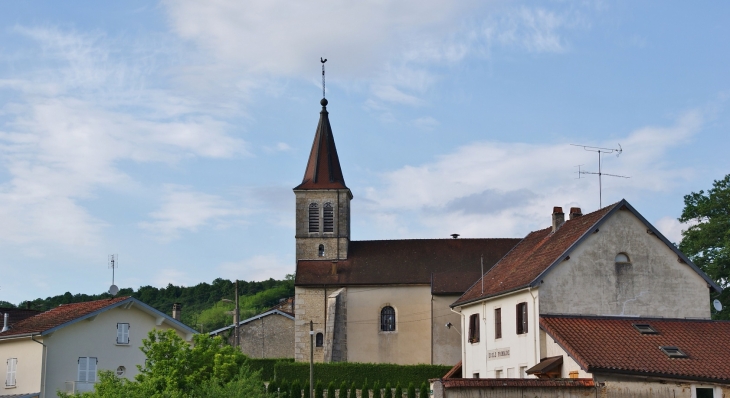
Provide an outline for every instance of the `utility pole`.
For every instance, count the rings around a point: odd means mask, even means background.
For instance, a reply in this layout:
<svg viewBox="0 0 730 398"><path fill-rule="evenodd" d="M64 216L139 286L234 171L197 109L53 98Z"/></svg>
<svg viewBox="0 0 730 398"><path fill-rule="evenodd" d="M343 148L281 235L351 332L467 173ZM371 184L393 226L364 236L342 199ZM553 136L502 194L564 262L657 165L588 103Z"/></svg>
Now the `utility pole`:
<svg viewBox="0 0 730 398"><path fill-rule="evenodd" d="M238 288L240 280L236 279L235 284L235 302L234 325L234 330L235 338L234 347L238 347L240 343L239 341L240 337L239 332L239 315L240 317L239 308L239 292Z"/></svg>
<svg viewBox="0 0 730 398"><path fill-rule="evenodd" d="M314 390L313 379L314 381L313 372L313 356L314 340L313 321L310 320L310 333L309 331L310 337L310 392L309 396L313 398L314 396Z"/></svg>

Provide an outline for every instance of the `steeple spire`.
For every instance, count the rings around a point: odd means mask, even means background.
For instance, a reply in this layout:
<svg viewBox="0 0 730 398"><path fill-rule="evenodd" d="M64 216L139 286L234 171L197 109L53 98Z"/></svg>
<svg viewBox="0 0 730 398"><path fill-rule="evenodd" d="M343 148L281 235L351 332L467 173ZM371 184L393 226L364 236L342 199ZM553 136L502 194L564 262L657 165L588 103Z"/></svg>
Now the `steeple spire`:
<svg viewBox="0 0 730 398"><path fill-rule="evenodd" d="M326 107L328 103L327 99L323 98L320 102L322 106L320 117L309 158L302 183L298 186L294 190L321 189L348 189L345 183L338 156L332 131L330 124Z"/></svg>

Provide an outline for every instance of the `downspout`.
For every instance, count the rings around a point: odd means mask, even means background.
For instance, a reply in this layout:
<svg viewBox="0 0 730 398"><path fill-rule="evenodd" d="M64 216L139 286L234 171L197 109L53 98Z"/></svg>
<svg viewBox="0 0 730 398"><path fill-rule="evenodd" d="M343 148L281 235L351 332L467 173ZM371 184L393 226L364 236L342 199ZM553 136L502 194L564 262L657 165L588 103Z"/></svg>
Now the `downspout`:
<svg viewBox="0 0 730 398"><path fill-rule="evenodd" d="M533 302L533 310L535 321L534 319L533 334L534 342L535 360L535 364L539 364L539 349L537 345L537 335L539 328L539 318L537 308L535 304L536 298L531 291L532 287L528 287L528 291L532 298Z"/></svg>
<svg viewBox="0 0 730 398"><path fill-rule="evenodd" d="M465 378L466 362L466 345L464 341L463 342L464 336L463 332L460 335L460 341L462 348L462 377ZM455 311L454 310L454 309L450 307L450 310L455 313L460 315L461 317L461 324L462 332L464 329L465 322L464 318L464 314L460 311L459 312Z"/></svg>
<svg viewBox="0 0 730 398"><path fill-rule="evenodd" d="M41 390L39 394L41 398L45 398L45 393L46 375L47 353L47 345L42 342L35 340L34 335L31 335L31 340L42 345L43 346L42 361L42 370Z"/></svg>
<svg viewBox="0 0 730 398"><path fill-rule="evenodd" d="M488 339L487 317L487 302L483 302L483 316L485 336L484 346L485 348L485 365L484 372L485 378L487 378L488 370L488 345L489 337Z"/></svg>

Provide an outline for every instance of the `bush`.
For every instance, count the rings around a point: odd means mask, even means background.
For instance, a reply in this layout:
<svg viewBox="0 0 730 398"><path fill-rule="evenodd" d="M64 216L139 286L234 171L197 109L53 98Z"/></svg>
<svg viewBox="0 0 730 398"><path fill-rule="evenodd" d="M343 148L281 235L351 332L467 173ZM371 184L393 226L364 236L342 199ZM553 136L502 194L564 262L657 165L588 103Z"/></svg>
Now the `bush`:
<svg viewBox="0 0 730 398"><path fill-rule="evenodd" d="M415 388L413 384L414 383L409 383L409 385L407 391L407 397L410 398L416 398Z"/></svg>
<svg viewBox="0 0 730 398"><path fill-rule="evenodd" d="M353 382L350 388L349 397L350 398L357 398L356 387L355 383Z"/></svg>
<svg viewBox="0 0 730 398"><path fill-rule="evenodd" d="M291 388L290 398L302 398L302 391L300 381L296 380L292 383Z"/></svg>
<svg viewBox="0 0 730 398"><path fill-rule="evenodd" d="M309 381L308 379L305 383L304 388L303 397L306 398L310 398L310 386Z"/></svg>
<svg viewBox="0 0 730 398"><path fill-rule="evenodd" d="M373 386L373 391L372 398L381 398L381 389L380 385L378 381L376 381Z"/></svg>
<svg viewBox="0 0 730 398"><path fill-rule="evenodd" d="M424 382L423 382L420 387L419 392L419 398L429 398L429 392L430 388L428 383Z"/></svg>
<svg viewBox="0 0 730 398"><path fill-rule="evenodd" d="M347 396L347 385L346 381L342 381L342 382L339 388L339 398L346 398Z"/></svg>
<svg viewBox="0 0 730 398"><path fill-rule="evenodd" d="M403 391L401 386L399 382L396 386L395 391L395 398L402 398L403 394Z"/></svg>
<svg viewBox="0 0 730 398"><path fill-rule="evenodd" d="M333 381L332 381L328 384L327 393L327 398L334 398L335 396L335 385Z"/></svg>
<svg viewBox="0 0 730 398"><path fill-rule="evenodd" d="M418 385L427 380L441 377L450 370L452 366L434 365L408 365L338 362L334 363L314 363L314 370L315 377L325 383L344 380L361 385L367 380L378 380L382 383L386 383L407 385L411 383ZM309 364L304 362L279 361L274 366L276 379L304 380L309 378Z"/></svg>
<svg viewBox="0 0 730 398"><path fill-rule="evenodd" d="M322 383L321 381L317 381L314 392L314 398L324 398L324 393Z"/></svg>
<svg viewBox="0 0 730 398"><path fill-rule="evenodd" d="M365 380L362 386L361 391L361 398L370 398L369 390L369 386L367 380Z"/></svg>
<svg viewBox="0 0 730 398"><path fill-rule="evenodd" d="M279 386L279 397L282 398L289 398L290 385L287 380L282 380L282 381Z"/></svg>
<svg viewBox="0 0 730 398"><path fill-rule="evenodd" d="M391 384L388 382L387 384L386 382L385 390L383 398L393 398L393 393Z"/></svg>
<svg viewBox="0 0 730 398"><path fill-rule="evenodd" d="M277 380L272 380L269 384L267 390L267 391L269 394L276 393L277 389L279 386L279 384L275 381Z"/></svg>

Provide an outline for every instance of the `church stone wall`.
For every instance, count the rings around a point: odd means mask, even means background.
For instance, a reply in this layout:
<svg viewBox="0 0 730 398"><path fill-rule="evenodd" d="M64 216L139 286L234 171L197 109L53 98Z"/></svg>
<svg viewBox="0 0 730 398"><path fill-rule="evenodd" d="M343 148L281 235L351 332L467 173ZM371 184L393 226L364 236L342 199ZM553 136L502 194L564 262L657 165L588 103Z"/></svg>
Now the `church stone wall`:
<svg viewBox="0 0 730 398"><path fill-rule="evenodd" d="M309 190L295 191L296 199L296 259L347 259L350 230L350 191L345 189L339 190ZM315 232L309 232L308 226L309 206L312 203L318 203L320 207L320 231L323 225L322 218L323 214L322 207L325 202L331 202L335 208L335 229L333 233ZM318 251L320 243L325 246L325 257L320 257Z"/></svg>
<svg viewBox="0 0 730 398"><path fill-rule="evenodd" d="M314 321L314 333L325 333L326 322L327 296L336 290L336 287L326 288L295 287L295 323L294 346L294 356L296 361L303 361L308 362L310 357L310 337L309 333L310 325L310 321ZM314 347L314 362L324 362L324 347Z"/></svg>

